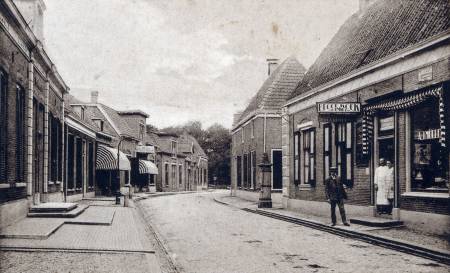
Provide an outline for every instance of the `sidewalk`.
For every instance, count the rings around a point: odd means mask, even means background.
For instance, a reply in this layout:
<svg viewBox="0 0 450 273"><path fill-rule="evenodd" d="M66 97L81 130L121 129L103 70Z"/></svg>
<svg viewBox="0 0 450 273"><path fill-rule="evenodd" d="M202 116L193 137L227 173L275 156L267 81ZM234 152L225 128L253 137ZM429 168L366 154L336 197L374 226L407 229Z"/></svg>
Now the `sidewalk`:
<svg viewBox="0 0 450 273"><path fill-rule="evenodd" d="M161 272L155 253L154 247L146 235L143 219L139 216L133 202L127 208L113 205L113 201L105 200L98 201L94 200L84 200L80 203L91 205L86 211L77 217L72 219L26 218L1 231L3 237L0 241L0 267L2 272L143 272Z"/></svg>
<svg viewBox="0 0 450 273"><path fill-rule="evenodd" d="M405 228L407 227L387 228L382 228L370 227L354 224L349 227L338 224L335 229L347 230L360 233L362 235L366 234L393 241L394 242L405 243L448 254L450 255L450 243L449 238L440 237L435 235L421 233ZM215 194L215 200L221 203L242 209L250 209L254 210L265 211L279 215L292 217L298 219L304 220L328 226L330 225L330 220L328 217L324 217L306 214L294 211L283 209L280 204L274 203L272 209L257 209L257 203L236 197L231 197L229 193L226 194Z"/></svg>

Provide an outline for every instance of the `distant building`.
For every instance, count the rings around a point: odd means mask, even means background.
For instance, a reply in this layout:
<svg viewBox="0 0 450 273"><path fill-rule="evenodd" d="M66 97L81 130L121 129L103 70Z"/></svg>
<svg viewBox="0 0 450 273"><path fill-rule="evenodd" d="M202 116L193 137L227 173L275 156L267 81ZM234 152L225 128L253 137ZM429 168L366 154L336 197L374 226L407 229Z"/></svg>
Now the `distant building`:
<svg viewBox="0 0 450 273"><path fill-rule="evenodd" d="M283 205L313 214L329 215L329 206L326 201L323 183L332 165L338 167L339 174L349 188L346 209L349 216L379 216L376 210L376 192L373 179L380 157L393 162L394 182L391 203L393 207L392 218L402 220L410 227L437 233L448 233L450 220L449 172L450 166L448 140L450 97L449 83L450 79L450 22L448 1L421 0L417 1L401 1L380 0L376 1L361 1L361 9L345 22L308 71L285 106L285 114L283 118Z"/></svg>
<svg viewBox="0 0 450 273"><path fill-rule="evenodd" d="M261 173L258 167L264 152L268 153L270 161L273 163L271 180L272 190L281 192L282 188L282 142L281 137L282 111L282 106L295 89L297 85L304 75L305 69L294 57L289 57L282 63L275 68L275 61L269 60L269 71L270 75L252 99L244 111L233 117L235 121L232 128L231 185L233 194L246 198L257 199L261 185Z"/></svg>

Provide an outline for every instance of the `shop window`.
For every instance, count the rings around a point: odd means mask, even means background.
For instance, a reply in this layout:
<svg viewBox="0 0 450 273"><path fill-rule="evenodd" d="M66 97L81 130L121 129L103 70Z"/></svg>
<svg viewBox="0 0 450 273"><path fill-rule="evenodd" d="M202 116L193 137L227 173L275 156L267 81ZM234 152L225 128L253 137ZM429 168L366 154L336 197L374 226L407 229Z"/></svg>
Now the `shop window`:
<svg viewBox="0 0 450 273"><path fill-rule="evenodd" d="M0 183L7 183L7 117L7 96L8 93L7 88L7 76L4 72L0 70Z"/></svg>
<svg viewBox="0 0 450 273"><path fill-rule="evenodd" d="M242 167L241 156L237 156L236 163L236 175L237 187L240 188L242 184L242 175L241 177L242 171Z"/></svg>
<svg viewBox="0 0 450 273"><path fill-rule="evenodd" d="M412 143L411 148L412 160L411 165L412 169L411 174L411 189L414 191L439 191L448 192L449 181L448 166L449 152L443 147L439 141L441 135L441 131L439 116L439 102L438 98L431 98L428 101L417 106L411 111L412 135Z"/></svg>
<svg viewBox="0 0 450 273"><path fill-rule="evenodd" d="M323 139L324 149L323 153L324 159L324 180L329 177L329 170L331 165L332 151L331 145L332 137L332 125L330 124L325 124L324 127L324 141Z"/></svg>
<svg viewBox="0 0 450 273"><path fill-rule="evenodd" d="M343 123L337 123L335 129L336 127L336 165L338 169L338 174L347 186L352 187L353 179L353 126L352 122L347 122Z"/></svg>
<svg viewBox="0 0 450 273"><path fill-rule="evenodd" d="M26 109L25 100L25 90L22 86L18 85L16 87L16 148L16 182L24 182L25 170L25 119L26 121L25 114L25 107Z"/></svg>

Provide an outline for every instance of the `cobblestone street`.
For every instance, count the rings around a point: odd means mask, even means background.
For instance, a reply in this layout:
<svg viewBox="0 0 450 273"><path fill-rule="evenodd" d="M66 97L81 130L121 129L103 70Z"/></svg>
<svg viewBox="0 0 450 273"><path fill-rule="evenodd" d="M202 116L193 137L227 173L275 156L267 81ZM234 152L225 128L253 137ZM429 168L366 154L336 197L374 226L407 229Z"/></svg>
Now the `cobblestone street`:
<svg viewBox="0 0 450 273"><path fill-rule="evenodd" d="M448 272L449 267L432 261L357 241L340 237L308 228L245 212L236 208L214 202L213 196L228 194L224 192L165 196L141 201L144 208L149 215L153 225L160 236L175 264L181 272L329 272Z"/></svg>

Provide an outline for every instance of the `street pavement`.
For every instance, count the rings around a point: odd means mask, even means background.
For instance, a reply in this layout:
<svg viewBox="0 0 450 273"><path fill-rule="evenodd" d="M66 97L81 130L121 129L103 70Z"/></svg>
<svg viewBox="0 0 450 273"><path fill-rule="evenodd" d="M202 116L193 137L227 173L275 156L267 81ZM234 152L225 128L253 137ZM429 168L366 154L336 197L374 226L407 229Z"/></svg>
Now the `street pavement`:
<svg viewBox="0 0 450 273"><path fill-rule="evenodd" d="M6 238L0 239L0 272L10 273L23 272L125 272L129 273L152 272L161 272L155 252L154 246L149 239L143 220L135 207L124 208L101 202L102 206L92 206L85 212L76 218L70 219L46 239L12 238ZM23 222L31 226L34 220L36 228L48 228L38 224L44 219L52 221L48 218L28 218ZM107 225L111 216L113 211L113 220ZM28 230L24 228L23 233Z"/></svg>
<svg viewBox="0 0 450 273"><path fill-rule="evenodd" d="M248 273L259 272L450 272L450 267L429 260L350 239L344 238L309 228L246 212L234 207L220 204L214 201L214 192L168 196L143 200L140 204L148 215L152 226L160 237L172 260L180 272L203 272L207 273L222 272L243 272Z"/></svg>

